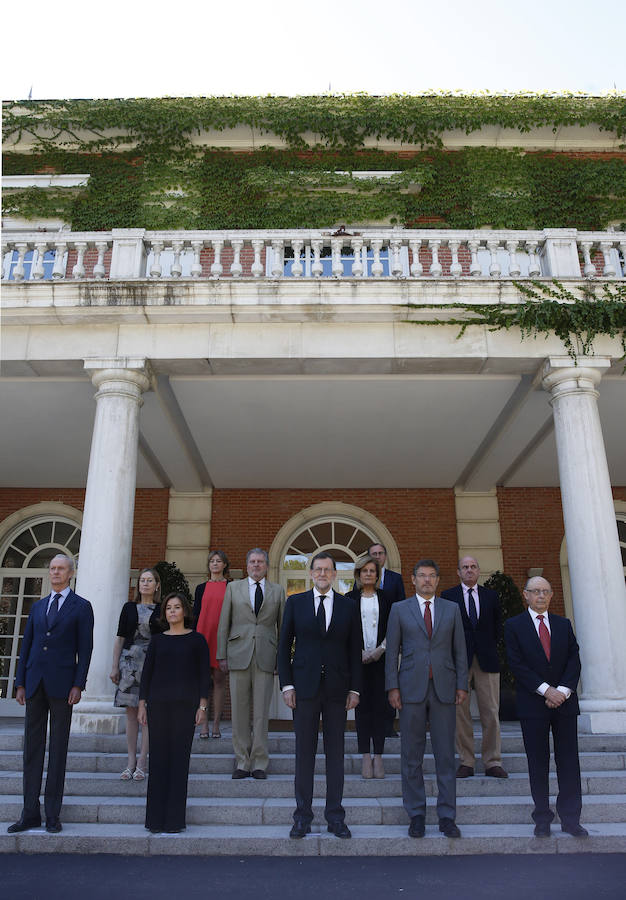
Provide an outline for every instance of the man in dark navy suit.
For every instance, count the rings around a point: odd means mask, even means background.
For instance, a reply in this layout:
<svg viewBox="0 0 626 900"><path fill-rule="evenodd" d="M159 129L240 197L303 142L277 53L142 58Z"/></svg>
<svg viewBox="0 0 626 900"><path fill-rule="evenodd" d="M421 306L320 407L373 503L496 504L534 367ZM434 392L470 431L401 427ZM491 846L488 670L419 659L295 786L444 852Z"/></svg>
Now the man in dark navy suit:
<svg viewBox="0 0 626 900"><path fill-rule="evenodd" d="M24 805L20 820L8 828L8 833L17 833L41 826L40 799L48 720L50 716L49 756L45 792L46 832L57 833L63 830L59 818L63 796L67 751L73 706L79 702L85 686L93 645L93 612L89 602L72 591L69 584L75 569L74 560L60 553L50 561L51 593L34 604L25 629L15 681L17 703L26 704L23 777Z"/></svg>
<svg viewBox="0 0 626 900"><path fill-rule="evenodd" d="M458 604L461 613L467 650L469 687L475 691L482 729L482 760L486 775L499 778L507 778L508 774L502 767L499 713L500 687L500 666L497 649L497 642L501 634L501 608L497 592L478 585L480 570L477 560L469 555L459 559L457 571L462 583L454 587L441 592L441 596ZM456 707L456 746L460 763L456 773L458 778L474 776L475 762L473 729L470 708L470 693L467 699Z"/></svg>
<svg viewBox="0 0 626 900"><path fill-rule="evenodd" d="M576 691L581 669L578 646L568 619L547 613L553 593L549 582L540 576L528 580L523 596L528 606L528 611L506 621L504 633L508 660L516 681L517 705L527 758L531 792L535 806L533 816L536 837L548 837L554 815L549 806L549 734L552 729L558 785L556 807L560 818L562 831L578 837L588 837L588 831L580 825L581 803L581 788L577 738L577 719L579 708Z"/></svg>
<svg viewBox="0 0 626 900"><path fill-rule="evenodd" d="M326 797L325 816L329 831L340 838L350 838L351 834L345 822L345 811L342 805L344 778L344 738L346 711L358 706L361 678L361 630L356 604L331 588L336 574L335 561L327 552L320 552L312 558L310 572L314 589L287 597L281 628L278 655L278 673L284 701L293 712L296 749L295 790L296 804L290 838L302 838L311 831L315 760L320 716L322 721L326 771Z"/></svg>

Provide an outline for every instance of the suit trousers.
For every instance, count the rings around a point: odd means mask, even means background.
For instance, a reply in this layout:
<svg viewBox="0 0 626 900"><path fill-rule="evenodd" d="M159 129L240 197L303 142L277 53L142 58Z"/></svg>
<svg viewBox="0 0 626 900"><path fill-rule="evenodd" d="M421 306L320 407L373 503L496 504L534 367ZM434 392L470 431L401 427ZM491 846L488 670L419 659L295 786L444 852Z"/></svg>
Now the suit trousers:
<svg viewBox="0 0 626 900"><path fill-rule="evenodd" d="M195 727L195 718L197 703L186 701L149 701L148 706L148 720L150 743L149 772L145 824L147 828L168 831L184 828L186 823L186 806L190 757Z"/></svg>
<svg viewBox="0 0 626 900"><path fill-rule="evenodd" d="M400 713L401 741L401 769L403 804L409 818L419 815L425 816L426 804L423 770L423 758L425 750L427 723L429 723L431 739L435 762L438 790L437 809L438 819L456 817L455 731L455 703L441 703L430 680L425 700L420 703L403 703Z"/></svg>
<svg viewBox="0 0 626 900"><path fill-rule="evenodd" d="M314 781L315 759L318 741L320 714L322 719L324 749L326 764L326 793L325 818L328 823L339 823L345 821L345 811L342 805L344 781L344 736L346 717L345 698L327 697L323 678L316 697L302 700L296 696L296 706L293 711L294 729L296 738L295 755L295 789L296 809L293 816L295 822L309 824L313 821L312 802Z"/></svg>
<svg viewBox="0 0 626 900"><path fill-rule="evenodd" d="M500 673L483 672L475 654L468 673L470 691L466 700L456 707L456 746L461 764L474 768L475 763L473 727L470 709L470 699L472 686L476 695L482 730L482 742L481 749L482 761L485 769L495 766L501 766L501 739L499 717L500 683Z"/></svg>
<svg viewBox="0 0 626 900"><path fill-rule="evenodd" d="M559 714L558 710L550 710L550 718L521 718L520 721L528 763L529 777L531 792L535 806L532 817L536 823L550 823L555 817L549 806L549 766L550 756L549 733L552 728L558 787L556 807L562 824L579 824L582 806L580 772L577 735L577 716Z"/></svg>
<svg viewBox="0 0 626 900"><path fill-rule="evenodd" d="M231 701L232 739L236 768L247 771L266 770L269 762L268 747L268 724L269 710L274 684L274 672L267 672L259 668L256 661L256 653L253 654L250 664L245 670L230 670L229 678ZM250 724L252 703L252 729Z"/></svg>
<svg viewBox="0 0 626 900"><path fill-rule="evenodd" d="M380 754L384 752L387 710L388 704L385 688L385 662L383 657L377 661L362 665L362 683L359 703L355 710L355 722L358 744L358 753L367 754L371 753L372 745L374 754Z"/></svg>
<svg viewBox="0 0 626 900"><path fill-rule="evenodd" d="M66 697L59 698L49 697L42 680L34 693L26 702L24 749L23 780L24 804L23 819L37 819L40 815L40 796L44 762L48 716L50 720L49 754L44 799L45 817L54 819L59 817L63 798L67 753L72 713L73 708Z"/></svg>

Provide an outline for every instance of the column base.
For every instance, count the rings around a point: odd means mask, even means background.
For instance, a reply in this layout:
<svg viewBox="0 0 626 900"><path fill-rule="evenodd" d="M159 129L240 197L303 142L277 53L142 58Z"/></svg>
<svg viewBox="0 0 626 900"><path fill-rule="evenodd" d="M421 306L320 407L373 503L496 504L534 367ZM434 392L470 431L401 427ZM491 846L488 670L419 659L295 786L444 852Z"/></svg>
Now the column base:
<svg viewBox="0 0 626 900"><path fill-rule="evenodd" d="M72 733L89 734L121 734L126 732L126 715L124 710L113 707L110 700L106 701L87 700L82 702L73 710L71 727Z"/></svg>
<svg viewBox="0 0 626 900"><path fill-rule="evenodd" d="M626 703L622 701L602 701L598 702L582 700L580 704L581 712L579 718L578 727L579 733L602 734L626 734Z"/></svg>

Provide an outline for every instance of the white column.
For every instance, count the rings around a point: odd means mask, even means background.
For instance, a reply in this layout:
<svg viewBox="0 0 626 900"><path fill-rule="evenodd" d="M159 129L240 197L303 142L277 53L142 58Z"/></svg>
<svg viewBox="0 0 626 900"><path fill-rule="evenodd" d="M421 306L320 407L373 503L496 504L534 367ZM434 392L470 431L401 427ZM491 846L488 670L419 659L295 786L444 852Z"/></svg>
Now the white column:
<svg viewBox="0 0 626 900"><path fill-rule="evenodd" d="M560 482L575 622L582 664L581 728L594 732L625 732L626 726L626 592L610 481L597 403L597 386L611 362L607 358L579 357L577 367L568 356L546 360L542 385L550 392L555 426Z"/></svg>
<svg viewBox="0 0 626 900"><path fill-rule="evenodd" d="M112 703L114 690L109 678L113 643L120 611L128 596L136 479L139 415L143 392L150 386L145 358L86 359L85 366L96 389L96 408L88 473L79 558L77 593L87 598L93 606L95 619L93 652L85 696L74 715L74 728L85 731L119 730Z"/></svg>

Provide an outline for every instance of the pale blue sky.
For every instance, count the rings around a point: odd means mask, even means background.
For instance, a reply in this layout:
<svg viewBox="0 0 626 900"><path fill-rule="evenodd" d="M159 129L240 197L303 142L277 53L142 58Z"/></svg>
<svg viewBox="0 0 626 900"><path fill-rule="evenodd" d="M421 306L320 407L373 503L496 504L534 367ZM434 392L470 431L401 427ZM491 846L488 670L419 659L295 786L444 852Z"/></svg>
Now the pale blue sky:
<svg viewBox="0 0 626 900"><path fill-rule="evenodd" d="M118 0L88 4L82 0L66 0L56 7L47 0L30 0L26 22L3 37L1 94L4 99L26 98L32 85L33 100L47 98L235 94L313 94L363 91L371 94L433 90L491 91L566 90L599 93L613 89L626 90L626 0L526 0L520 3L493 0L317 0L309 4L284 0L217 2Z"/></svg>

